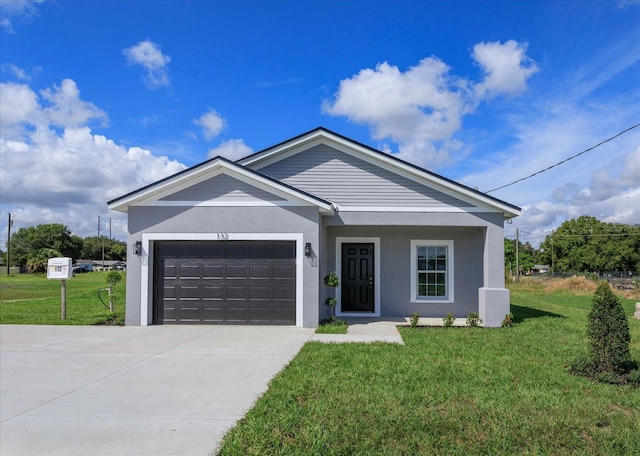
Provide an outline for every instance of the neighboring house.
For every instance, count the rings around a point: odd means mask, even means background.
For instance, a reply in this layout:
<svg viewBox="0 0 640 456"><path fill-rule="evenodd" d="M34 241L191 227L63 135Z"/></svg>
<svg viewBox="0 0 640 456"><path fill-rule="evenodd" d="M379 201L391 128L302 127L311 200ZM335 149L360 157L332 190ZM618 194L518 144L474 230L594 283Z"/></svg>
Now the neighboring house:
<svg viewBox="0 0 640 456"><path fill-rule="evenodd" d="M549 273L550 267L547 265L534 265L532 269L531 268L531 273L534 275L545 274Z"/></svg>
<svg viewBox="0 0 640 456"><path fill-rule="evenodd" d="M109 209L128 213L128 236L126 325L174 323L281 324L314 327L330 312L323 302L333 292L321 281L326 274L336 270L342 283L336 290L336 316L407 316L415 312L424 317L444 317L449 311L459 318L478 311L486 326L498 326L510 309L509 292L504 286L503 221L519 215L519 208L320 127L235 162L219 156L109 202Z"/></svg>

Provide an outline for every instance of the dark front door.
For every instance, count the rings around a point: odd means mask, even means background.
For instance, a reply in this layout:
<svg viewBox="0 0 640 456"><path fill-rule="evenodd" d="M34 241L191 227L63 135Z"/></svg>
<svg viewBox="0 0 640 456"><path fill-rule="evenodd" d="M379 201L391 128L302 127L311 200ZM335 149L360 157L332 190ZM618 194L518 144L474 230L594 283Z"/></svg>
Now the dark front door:
<svg viewBox="0 0 640 456"><path fill-rule="evenodd" d="M341 308L342 312L374 312L374 243L343 243L342 247Z"/></svg>

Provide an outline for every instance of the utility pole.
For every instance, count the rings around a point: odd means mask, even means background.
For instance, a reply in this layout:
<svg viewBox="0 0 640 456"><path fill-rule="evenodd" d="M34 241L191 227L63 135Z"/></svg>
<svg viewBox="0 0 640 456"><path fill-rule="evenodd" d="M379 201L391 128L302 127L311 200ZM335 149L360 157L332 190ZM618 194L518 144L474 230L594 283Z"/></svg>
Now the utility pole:
<svg viewBox="0 0 640 456"><path fill-rule="evenodd" d="M553 277L555 271L554 270L554 239L553 234L554 236L554 230L552 230L551 233L551 276Z"/></svg>
<svg viewBox="0 0 640 456"><path fill-rule="evenodd" d="M100 240L101 238L101 248L102 270L104 270L104 265L105 267L104 260L104 237L101 237L100 235L101 223L101 216L98 216L98 236Z"/></svg>
<svg viewBox="0 0 640 456"><path fill-rule="evenodd" d="M520 277L519 262L519 230L520 229L516 228L516 250L515 248L516 256L516 282L519 282Z"/></svg>
<svg viewBox="0 0 640 456"><path fill-rule="evenodd" d="M12 221L11 215L9 212L8 217L8 228L7 249L7 276L11 275L10 274L10 247L11 227L13 222Z"/></svg>

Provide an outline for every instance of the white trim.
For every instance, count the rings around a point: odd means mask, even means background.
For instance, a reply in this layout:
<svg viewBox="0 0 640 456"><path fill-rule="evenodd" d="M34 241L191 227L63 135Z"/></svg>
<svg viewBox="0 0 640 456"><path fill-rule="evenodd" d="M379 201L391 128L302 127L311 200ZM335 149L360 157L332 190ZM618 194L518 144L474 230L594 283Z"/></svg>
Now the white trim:
<svg viewBox="0 0 640 456"><path fill-rule="evenodd" d="M336 309L336 316L341 316L346 317L350 316L375 317L380 317L381 313L381 299L380 295L381 273L380 237L336 237L336 272L341 281L342 277L341 273L342 257L342 243L374 243L374 273L375 277L374 290L374 313L350 312L342 312L341 307L341 284L335 289L337 302Z"/></svg>
<svg viewBox="0 0 640 456"><path fill-rule="evenodd" d="M150 205L167 196L222 174L226 174L247 184L287 200L299 201L307 205L318 206L323 213L333 215L333 208L331 204L317 199L312 196L287 186L277 181L273 181L239 165L218 159L199 167L182 172L167 179L135 192L126 197L119 199L108 205L108 209L123 212L127 212L129 206ZM194 205L191 201L189 205Z"/></svg>
<svg viewBox="0 0 640 456"><path fill-rule="evenodd" d="M419 206L397 207L399 206L359 206L337 205L337 210L340 212L399 212L434 213L485 213L496 212L488 208L475 207L435 206L431 207Z"/></svg>
<svg viewBox="0 0 640 456"><path fill-rule="evenodd" d="M276 201L256 200L234 201L227 200L221 201L214 200L200 201L175 201L161 201L145 202L143 206L156 207L182 207L186 206L193 207L283 207L300 206L300 204L293 201Z"/></svg>
<svg viewBox="0 0 640 456"><path fill-rule="evenodd" d="M411 240L410 259L411 282L410 301L413 303L429 304L442 303L454 303L454 240ZM416 255L418 246L447 246L447 277L446 281L447 291L447 299L417 298L417 266Z"/></svg>
<svg viewBox="0 0 640 456"><path fill-rule="evenodd" d="M221 236L228 240L264 241L269 240L287 240L296 242L296 327L303 327L303 299L304 285L303 281L304 251L303 233L142 233L141 275L141 289L140 293L141 313L140 325L145 326L150 325L149 308L153 303L153 297L149 295L149 287L153 272L153 252L151 248L151 242L160 240L175 241L191 240L196 241L219 241Z"/></svg>

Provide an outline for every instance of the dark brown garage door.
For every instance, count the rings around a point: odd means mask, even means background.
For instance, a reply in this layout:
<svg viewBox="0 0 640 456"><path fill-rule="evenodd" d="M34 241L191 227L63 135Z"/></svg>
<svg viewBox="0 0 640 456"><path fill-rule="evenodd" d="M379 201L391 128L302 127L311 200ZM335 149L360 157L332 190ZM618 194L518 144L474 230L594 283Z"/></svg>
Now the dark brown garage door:
<svg viewBox="0 0 640 456"><path fill-rule="evenodd" d="M160 241L155 243L155 278L154 323L159 324L193 323L200 324L281 324L294 325L296 319L295 242L291 241Z"/></svg>

